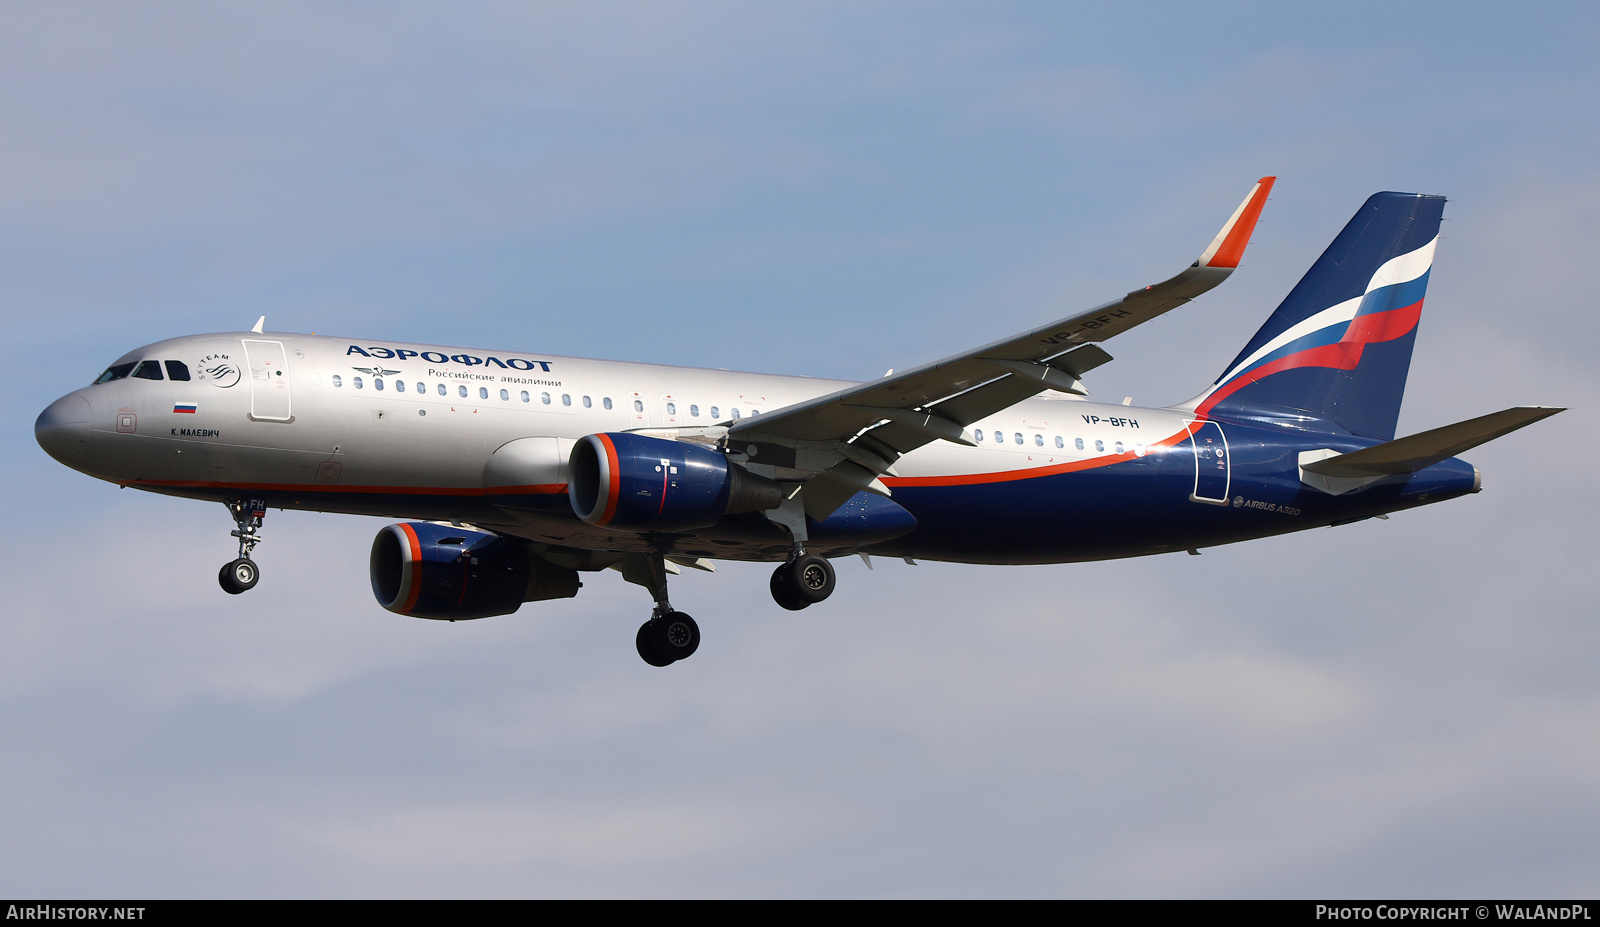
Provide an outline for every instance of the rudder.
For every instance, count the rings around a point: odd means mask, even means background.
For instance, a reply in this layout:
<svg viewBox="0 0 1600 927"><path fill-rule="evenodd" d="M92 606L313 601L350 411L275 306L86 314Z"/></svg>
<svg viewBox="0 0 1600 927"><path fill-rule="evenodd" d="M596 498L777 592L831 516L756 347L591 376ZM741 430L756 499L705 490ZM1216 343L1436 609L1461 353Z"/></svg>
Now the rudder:
<svg viewBox="0 0 1600 927"><path fill-rule="evenodd" d="M1304 414L1331 428L1383 440L1393 439L1445 201L1445 197L1385 192L1370 197L1213 386L1186 406L1205 416L1254 418Z"/></svg>

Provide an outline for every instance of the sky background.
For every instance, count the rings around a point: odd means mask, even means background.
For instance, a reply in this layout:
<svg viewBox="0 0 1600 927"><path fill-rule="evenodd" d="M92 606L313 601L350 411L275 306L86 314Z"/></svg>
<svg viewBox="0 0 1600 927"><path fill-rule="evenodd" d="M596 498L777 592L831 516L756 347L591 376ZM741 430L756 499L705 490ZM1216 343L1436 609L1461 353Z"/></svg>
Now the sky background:
<svg viewBox="0 0 1600 927"><path fill-rule="evenodd" d="M104 3L0 5L0 303L5 605L0 618L0 894L13 897L656 896L1590 896L1600 890L1600 646L1594 570L1600 395L1593 269L1600 246L1600 8L1591 3L1084 4L1053 3ZM1191 262L1259 175L1281 177L1241 268L1220 290L1107 344L1117 361L1089 375L1097 398L1157 405L1190 398L1220 372L1369 193L1390 189L1451 197L1399 428L1406 434L1522 403L1572 410L1472 452L1485 492L1384 520L1172 556L1096 564L1010 568L843 560L834 598L798 615L772 604L761 564L675 579L672 601L700 620L705 642L694 659L659 671L633 653L649 596L611 572L588 577L580 596L473 623L418 622L379 609L364 574L374 518L271 512L256 591L230 598L214 579L234 548L221 506L120 490L57 465L32 440L36 413L135 346L180 334L247 329L262 314L278 330L863 379L980 344L1165 278Z"/></svg>

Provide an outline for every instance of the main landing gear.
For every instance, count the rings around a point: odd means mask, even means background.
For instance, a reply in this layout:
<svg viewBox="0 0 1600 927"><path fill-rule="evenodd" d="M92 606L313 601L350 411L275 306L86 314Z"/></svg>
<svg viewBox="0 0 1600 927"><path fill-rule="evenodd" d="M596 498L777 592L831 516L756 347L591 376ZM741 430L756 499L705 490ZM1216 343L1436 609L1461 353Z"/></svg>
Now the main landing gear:
<svg viewBox="0 0 1600 927"><path fill-rule="evenodd" d="M835 589L835 572L826 558L806 552L807 524L801 496L797 493L788 498L779 506L765 513L768 519L788 531L792 546L792 551L788 560L773 572L769 586L773 599L784 609L797 611L827 599Z"/></svg>
<svg viewBox="0 0 1600 927"><path fill-rule="evenodd" d="M626 556L622 564L624 579L648 587L656 603L650 620L641 625L636 634L636 649L643 660L652 666L664 667L693 655L700 644L701 635L697 624L689 615L673 610L668 599L665 560L661 554L633 554Z"/></svg>
<svg viewBox="0 0 1600 927"><path fill-rule="evenodd" d="M240 594L254 587L259 579L259 568L251 558L253 549L262 539L257 532L261 526L267 507L265 500L259 499L239 500L235 499L224 502L238 527L230 534L239 539L239 557L221 567L218 576L219 584L224 591L233 595Z"/></svg>
<svg viewBox="0 0 1600 927"><path fill-rule="evenodd" d="M805 553L803 549L797 549L793 557L774 571L769 584L770 591L777 604L788 610L797 611L824 600L832 594L836 585L835 573L830 563L821 556Z"/></svg>

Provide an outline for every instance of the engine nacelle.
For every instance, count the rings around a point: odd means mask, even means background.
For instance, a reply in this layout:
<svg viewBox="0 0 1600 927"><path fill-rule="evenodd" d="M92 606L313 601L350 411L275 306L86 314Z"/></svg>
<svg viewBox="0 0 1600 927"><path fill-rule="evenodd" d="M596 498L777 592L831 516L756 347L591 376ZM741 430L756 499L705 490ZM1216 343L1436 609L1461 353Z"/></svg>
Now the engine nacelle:
<svg viewBox="0 0 1600 927"><path fill-rule="evenodd" d="M717 523L725 514L773 509L783 500L780 484L730 465L723 454L704 445L626 433L605 433L586 436L574 446L569 461L568 496L574 511L589 525L633 530L680 530L708 527Z"/></svg>
<svg viewBox="0 0 1600 927"><path fill-rule="evenodd" d="M494 534L432 523L401 523L383 528L373 542L370 559L370 576L375 597L382 607L398 614L441 620L465 620L515 613L524 601L574 596L579 586L577 573L531 556L523 544Z"/></svg>

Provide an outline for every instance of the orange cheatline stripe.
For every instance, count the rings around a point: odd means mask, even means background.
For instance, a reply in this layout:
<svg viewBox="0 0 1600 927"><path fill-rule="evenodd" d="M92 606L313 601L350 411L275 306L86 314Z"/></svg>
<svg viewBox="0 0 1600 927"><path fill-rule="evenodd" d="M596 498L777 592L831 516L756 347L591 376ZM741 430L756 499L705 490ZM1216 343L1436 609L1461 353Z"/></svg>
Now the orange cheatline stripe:
<svg viewBox="0 0 1600 927"><path fill-rule="evenodd" d="M1236 268L1248 244L1268 196L1275 182L1276 177L1262 177L1258 183L1258 187L1226 238L1206 266L1224 268Z"/></svg>
<svg viewBox="0 0 1600 927"><path fill-rule="evenodd" d="M483 495L495 493L557 494L567 491L567 484L531 484L524 486L493 487L486 489L406 487L348 487L300 484L254 484L188 481L130 480L127 485L154 485L193 488L217 488L332 493L342 492L432 495ZM1120 454L1042 467L974 474L920 477L882 477L884 483L891 487L907 487L965 485L1013 481L1097 468L1137 459L1137 455L1130 450ZM620 479L615 448L603 434L598 436L606 447L611 474L607 507L597 524L604 526L614 516L619 494ZM1145 446L1151 448L1177 445L1191 435L1191 428L1185 428L1166 438Z"/></svg>
<svg viewBox="0 0 1600 927"><path fill-rule="evenodd" d="M1129 450L1124 453L1048 466L987 473L946 476L920 477L884 477L883 481L892 488L905 487L972 485L1023 480L1108 466L1139 458L1135 451ZM1149 448L1172 446L1190 438L1192 425L1164 439L1145 446Z"/></svg>

